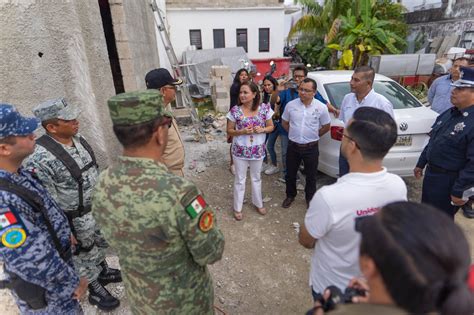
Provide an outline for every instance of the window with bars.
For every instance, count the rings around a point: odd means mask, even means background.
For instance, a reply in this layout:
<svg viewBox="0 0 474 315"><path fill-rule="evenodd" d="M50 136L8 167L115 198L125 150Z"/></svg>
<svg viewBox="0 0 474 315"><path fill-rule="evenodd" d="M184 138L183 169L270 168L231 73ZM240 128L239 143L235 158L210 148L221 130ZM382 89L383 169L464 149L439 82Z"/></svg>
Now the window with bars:
<svg viewBox="0 0 474 315"><path fill-rule="evenodd" d="M191 30L189 31L190 35L190 45L192 45L196 46L196 49L202 49L202 43L201 30Z"/></svg>
<svg viewBox="0 0 474 315"><path fill-rule="evenodd" d="M213 34L214 48L225 48L225 34L224 29L214 29L213 32Z"/></svg>
<svg viewBox="0 0 474 315"><path fill-rule="evenodd" d="M246 52L248 52L248 46L247 33L247 29L237 29L236 32L236 37L237 41L236 46L239 47L243 47Z"/></svg>
<svg viewBox="0 0 474 315"><path fill-rule="evenodd" d="M270 43L269 42L270 38L269 40L270 29L268 28L259 28L259 52L269 52Z"/></svg>

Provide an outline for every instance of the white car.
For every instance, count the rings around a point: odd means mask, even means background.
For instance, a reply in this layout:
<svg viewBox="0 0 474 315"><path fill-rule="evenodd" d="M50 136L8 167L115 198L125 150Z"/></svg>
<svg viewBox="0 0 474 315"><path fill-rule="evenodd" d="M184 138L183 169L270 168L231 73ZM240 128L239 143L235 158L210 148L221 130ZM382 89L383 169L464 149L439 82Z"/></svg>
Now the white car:
<svg viewBox="0 0 474 315"><path fill-rule="evenodd" d="M403 176L412 176L415 165L421 153L429 139L428 134L438 114L423 105L403 87L393 80L377 73L373 87L376 92L382 94L393 104L395 117L398 128L398 138L396 143L386 156L383 163L388 171ZM309 73L308 77L316 80L318 90L323 97L336 107L340 108L344 96L350 92L350 82L353 71L318 71ZM331 130L320 139L319 147L320 151L318 169L322 172L332 177L338 177L339 169L338 163L341 141L340 130L344 128L343 122L331 115Z"/></svg>

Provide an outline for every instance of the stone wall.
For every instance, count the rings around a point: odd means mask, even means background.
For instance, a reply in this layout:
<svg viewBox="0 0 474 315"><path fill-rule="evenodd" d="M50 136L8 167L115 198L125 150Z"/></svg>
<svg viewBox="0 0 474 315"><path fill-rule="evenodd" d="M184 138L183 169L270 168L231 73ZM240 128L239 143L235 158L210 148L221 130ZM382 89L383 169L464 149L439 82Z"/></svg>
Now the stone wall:
<svg viewBox="0 0 474 315"><path fill-rule="evenodd" d="M444 3L442 7L440 8L411 12L406 14L406 20L410 27L410 31L414 33L420 32L425 34L428 38L432 38L441 36L460 35L467 31L474 31L474 0L458 0L453 6L448 8L448 4Z"/></svg>
<svg viewBox="0 0 474 315"><path fill-rule="evenodd" d="M114 86L98 0L0 0L0 96L0 101L15 104L22 113L31 115L31 109L40 102L53 98L64 97L69 101L82 109L80 132L89 139L98 157L100 166L104 166L117 156L121 149L113 133L106 103L107 99L115 94ZM115 7L114 13L121 12L121 16L113 15L113 21L125 89L130 90L145 88L144 77L147 71L158 66L158 57L152 13L148 1L110 0L111 9Z"/></svg>
<svg viewBox="0 0 474 315"><path fill-rule="evenodd" d="M166 4L167 8L196 8L198 7L215 8L245 7L266 6L279 6L283 5L283 1L279 0L255 0L251 1L233 0L170 0L166 0Z"/></svg>
<svg viewBox="0 0 474 315"><path fill-rule="evenodd" d="M109 0L115 37L125 91L130 91L146 88L144 78L147 72L155 68L159 68L159 60L156 40L155 25L153 18L153 13L149 1L123 0Z"/></svg>

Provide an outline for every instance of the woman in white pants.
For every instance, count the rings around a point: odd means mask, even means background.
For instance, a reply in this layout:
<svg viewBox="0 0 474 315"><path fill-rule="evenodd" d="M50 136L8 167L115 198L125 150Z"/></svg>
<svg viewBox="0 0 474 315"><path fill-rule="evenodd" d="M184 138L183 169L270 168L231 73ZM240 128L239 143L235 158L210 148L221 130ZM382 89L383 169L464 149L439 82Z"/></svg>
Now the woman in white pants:
<svg viewBox="0 0 474 315"><path fill-rule="evenodd" d="M260 94L258 86L251 82L246 82L241 85L239 96L238 105L232 107L227 116L227 135L233 137L232 148L232 152L235 168L234 189L233 193L234 197L233 208L235 220L242 220L242 208L245 191L245 184L247 173L247 169L250 168L250 172L252 191L252 203L260 214L265 215L267 210L263 207L261 188L261 169L266 150L265 145L265 133L271 133L274 128L272 120L273 111L269 104L260 104Z"/></svg>

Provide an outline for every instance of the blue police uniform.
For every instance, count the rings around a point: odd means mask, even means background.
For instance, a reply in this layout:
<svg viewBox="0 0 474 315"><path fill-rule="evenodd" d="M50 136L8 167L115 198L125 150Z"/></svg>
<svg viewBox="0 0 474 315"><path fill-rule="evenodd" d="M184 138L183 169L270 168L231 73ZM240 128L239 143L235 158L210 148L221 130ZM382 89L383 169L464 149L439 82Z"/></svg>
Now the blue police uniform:
<svg viewBox="0 0 474 315"><path fill-rule="evenodd" d="M453 217L459 207L451 205L451 195L461 198L464 191L469 188L474 184L474 103L473 106L460 110L455 107L446 111L437 118L431 130L429 143L424 149L417 163L417 167L422 168L427 167L424 176L422 192L422 202L430 204L438 208Z"/></svg>
<svg viewBox="0 0 474 315"><path fill-rule="evenodd" d="M79 284L79 279L72 264L70 242L71 231L66 216L38 181L21 167L16 173L12 173L0 168L0 180L4 181L0 187L0 260L4 263L7 279L0 283L11 289L13 295L22 314L83 314L79 302L71 297ZM38 125L38 119L22 117L11 104L0 104L0 139L12 136L24 136L32 134ZM7 184L12 184L35 195L43 204L43 212L33 208L27 201L11 191Z"/></svg>
<svg viewBox="0 0 474 315"><path fill-rule="evenodd" d="M79 283L79 279L74 269L71 258L67 263L62 259L54 246L52 239L41 213L32 209L25 201L14 194L0 189L0 223L2 227L2 243L0 248L1 258L5 265L5 269L25 280L46 289L46 297L47 307L40 310L31 310L27 303L18 298L14 290L12 292L14 296L22 314L77 314L82 312L78 301L72 299L73 293ZM0 169L0 178L24 187L40 196L42 199L50 221L63 248L70 248L70 237L71 233L67 219L65 215L51 198L44 188L27 172L20 169L16 175ZM18 232L18 237L11 233Z"/></svg>

